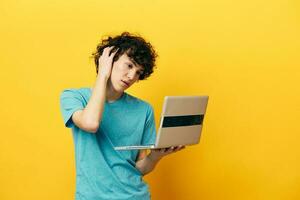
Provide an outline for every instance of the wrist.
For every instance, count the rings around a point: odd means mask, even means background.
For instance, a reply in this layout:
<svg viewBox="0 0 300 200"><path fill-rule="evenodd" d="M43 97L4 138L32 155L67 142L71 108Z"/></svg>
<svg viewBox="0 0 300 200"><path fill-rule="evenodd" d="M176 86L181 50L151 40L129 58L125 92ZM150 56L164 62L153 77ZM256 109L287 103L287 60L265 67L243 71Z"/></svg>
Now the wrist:
<svg viewBox="0 0 300 200"><path fill-rule="evenodd" d="M103 75L99 73L98 74L96 79L98 80L98 81L107 83L107 82L109 78L109 77Z"/></svg>

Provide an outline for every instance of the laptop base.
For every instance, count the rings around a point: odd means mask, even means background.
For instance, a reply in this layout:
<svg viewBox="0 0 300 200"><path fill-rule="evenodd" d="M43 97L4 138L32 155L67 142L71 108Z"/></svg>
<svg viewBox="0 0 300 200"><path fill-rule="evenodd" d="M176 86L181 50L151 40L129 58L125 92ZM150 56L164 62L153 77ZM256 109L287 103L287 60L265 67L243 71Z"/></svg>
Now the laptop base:
<svg viewBox="0 0 300 200"><path fill-rule="evenodd" d="M137 150L152 149L158 149L160 148L156 148L155 145L147 145L143 146L126 146L114 147L115 150Z"/></svg>

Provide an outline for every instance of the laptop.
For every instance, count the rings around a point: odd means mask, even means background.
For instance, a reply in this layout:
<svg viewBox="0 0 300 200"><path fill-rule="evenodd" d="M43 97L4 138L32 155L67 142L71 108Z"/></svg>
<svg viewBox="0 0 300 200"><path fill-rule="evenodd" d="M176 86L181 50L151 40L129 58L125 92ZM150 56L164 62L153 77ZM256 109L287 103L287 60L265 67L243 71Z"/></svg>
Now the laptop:
<svg viewBox="0 0 300 200"><path fill-rule="evenodd" d="M167 148L169 147L183 145L194 145L199 143L205 114L208 102L208 96L166 96L164 100L163 109L161 115L159 128L155 144L148 145L144 146L119 146L113 148L116 150L131 150L154 149Z"/></svg>

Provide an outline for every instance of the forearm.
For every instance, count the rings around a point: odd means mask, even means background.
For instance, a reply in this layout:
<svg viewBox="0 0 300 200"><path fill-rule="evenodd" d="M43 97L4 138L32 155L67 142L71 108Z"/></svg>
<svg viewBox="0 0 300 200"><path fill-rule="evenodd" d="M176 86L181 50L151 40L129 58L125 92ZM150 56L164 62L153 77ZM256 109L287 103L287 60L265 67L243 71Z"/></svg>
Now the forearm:
<svg viewBox="0 0 300 200"><path fill-rule="evenodd" d="M101 120L103 111L104 109L104 105L106 98L106 92L107 82L107 78L103 77L102 77L98 75L95 82L90 99L87 105L83 111L83 114L85 118L87 121L95 123L99 125Z"/></svg>
<svg viewBox="0 0 300 200"><path fill-rule="evenodd" d="M144 175L145 175L151 172L155 167L159 161L160 161L161 157L157 157L153 156L153 154L149 153L151 154L149 154L142 159L136 162L136 168Z"/></svg>

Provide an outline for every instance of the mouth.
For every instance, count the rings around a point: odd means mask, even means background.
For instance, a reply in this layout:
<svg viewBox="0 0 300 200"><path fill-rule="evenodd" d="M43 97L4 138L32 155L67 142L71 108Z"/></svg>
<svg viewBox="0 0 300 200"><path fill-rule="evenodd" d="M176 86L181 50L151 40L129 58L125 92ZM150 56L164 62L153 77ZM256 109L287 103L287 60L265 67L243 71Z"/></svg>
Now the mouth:
<svg viewBox="0 0 300 200"><path fill-rule="evenodd" d="M125 86L129 87L129 83L122 80L121 81Z"/></svg>

